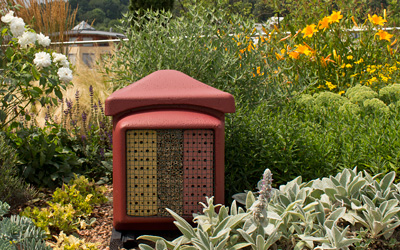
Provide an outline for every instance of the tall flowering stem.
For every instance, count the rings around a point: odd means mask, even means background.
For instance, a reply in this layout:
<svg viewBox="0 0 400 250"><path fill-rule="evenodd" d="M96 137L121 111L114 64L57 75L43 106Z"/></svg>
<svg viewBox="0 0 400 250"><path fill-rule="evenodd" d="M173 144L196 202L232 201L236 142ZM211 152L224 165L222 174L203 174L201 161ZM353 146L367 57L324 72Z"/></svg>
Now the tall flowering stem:
<svg viewBox="0 0 400 250"><path fill-rule="evenodd" d="M272 196L272 181L273 181L271 172L268 168L264 171L260 192L259 190L259 195L257 199L253 204L250 209L253 213L253 217L256 223L259 224L264 220L266 219L266 210L269 201Z"/></svg>

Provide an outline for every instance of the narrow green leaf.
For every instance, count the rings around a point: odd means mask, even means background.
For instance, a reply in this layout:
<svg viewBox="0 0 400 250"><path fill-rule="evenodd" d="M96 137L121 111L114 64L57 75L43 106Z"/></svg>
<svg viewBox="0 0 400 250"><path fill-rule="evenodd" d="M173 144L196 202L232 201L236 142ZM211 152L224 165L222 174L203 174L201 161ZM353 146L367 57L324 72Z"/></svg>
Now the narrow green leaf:
<svg viewBox="0 0 400 250"><path fill-rule="evenodd" d="M250 190L247 194L246 201L246 209L250 209L250 208L255 201L256 200L254 195Z"/></svg>
<svg viewBox="0 0 400 250"><path fill-rule="evenodd" d="M55 89L54 91L56 96L60 99L64 98L63 97L63 96L60 90L59 89Z"/></svg>
<svg viewBox="0 0 400 250"><path fill-rule="evenodd" d="M165 240L158 240L156 243L155 250L167 250L167 247L164 241Z"/></svg>
<svg viewBox="0 0 400 250"><path fill-rule="evenodd" d="M36 67L34 65L32 68L32 75L34 76L35 80L39 80L40 78L40 74Z"/></svg>
<svg viewBox="0 0 400 250"><path fill-rule="evenodd" d="M252 245L256 244L255 243L252 237L247 233L243 230L241 229L236 230L240 233L240 234L246 241Z"/></svg>
<svg viewBox="0 0 400 250"><path fill-rule="evenodd" d="M145 244L139 244L139 246L140 250L155 250L153 248Z"/></svg>
<svg viewBox="0 0 400 250"><path fill-rule="evenodd" d="M239 243L235 245L228 249L231 250L236 250L245 248L253 244L250 243Z"/></svg>
<svg viewBox="0 0 400 250"><path fill-rule="evenodd" d="M236 215L237 213L237 204L235 199L232 203L230 210L230 214L232 215Z"/></svg>
<svg viewBox="0 0 400 250"><path fill-rule="evenodd" d="M148 240L146 241L156 242L160 240L164 240L165 239L159 236L143 235L136 238L139 240ZM165 241L166 246L170 249L171 249L175 247L175 245L167 241Z"/></svg>
<svg viewBox="0 0 400 250"><path fill-rule="evenodd" d="M390 187L393 182L395 178L395 174L396 175L394 171L389 172L391 173L386 174L383 178L380 183L380 186L382 190L382 192L384 192L388 189L386 188L390 188Z"/></svg>
<svg viewBox="0 0 400 250"><path fill-rule="evenodd" d="M195 233L191 225L184 219L170 209L168 208L165 209L173 216L176 221L173 223L178 226L180 226L180 228L184 229L185 233L181 231L188 239L190 239L195 236Z"/></svg>

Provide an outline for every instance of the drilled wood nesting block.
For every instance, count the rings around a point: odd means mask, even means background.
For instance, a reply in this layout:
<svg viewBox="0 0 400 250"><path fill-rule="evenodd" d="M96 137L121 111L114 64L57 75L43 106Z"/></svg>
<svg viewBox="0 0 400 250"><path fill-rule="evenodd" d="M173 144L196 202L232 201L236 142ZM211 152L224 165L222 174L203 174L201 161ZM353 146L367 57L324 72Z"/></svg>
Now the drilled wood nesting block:
<svg viewBox="0 0 400 250"><path fill-rule="evenodd" d="M214 181L214 137L213 130L196 130L165 129L161 130L129 130L126 135L127 173L127 214L131 216L171 216L164 208L169 208L181 215L191 215L196 212L202 212L202 207L198 202L205 202L205 196L213 197Z"/></svg>
<svg viewBox="0 0 400 250"><path fill-rule="evenodd" d="M157 197L157 135L155 130L129 130L126 135L127 157L127 214L134 216L150 216L157 215L158 208Z"/></svg>
<svg viewBox="0 0 400 250"><path fill-rule="evenodd" d="M184 135L184 191L183 195L184 209L183 213L190 215L196 212L202 211L202 207L199 203L199 201L205 202L205 196L211 197L213 194L213 188L214 176L213 178L214 154L214 136L212 130L185 130Z"/></svg>

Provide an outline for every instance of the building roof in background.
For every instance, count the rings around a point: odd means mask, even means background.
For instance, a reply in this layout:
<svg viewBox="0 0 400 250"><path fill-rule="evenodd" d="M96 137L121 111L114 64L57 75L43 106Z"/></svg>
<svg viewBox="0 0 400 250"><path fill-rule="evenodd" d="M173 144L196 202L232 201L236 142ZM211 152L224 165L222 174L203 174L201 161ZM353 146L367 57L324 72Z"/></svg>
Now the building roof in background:
<svg viewBox="0 0 400 250"><path fill-rule="evenodd" d="M86 22L84 21L82 21L71 30L67 32L69 36L83 35L90 36L101 36L117 38L125 38L126 36L124 34L115 32L99 31L98 31Z"/></svg>
<svg viewBox="0 0 400 250"><path fill-rule="evenodd" d="M73 28L71 29L74 30L95 30L95 28L94 28L86 22L84 21L81 22Z"/></svg>

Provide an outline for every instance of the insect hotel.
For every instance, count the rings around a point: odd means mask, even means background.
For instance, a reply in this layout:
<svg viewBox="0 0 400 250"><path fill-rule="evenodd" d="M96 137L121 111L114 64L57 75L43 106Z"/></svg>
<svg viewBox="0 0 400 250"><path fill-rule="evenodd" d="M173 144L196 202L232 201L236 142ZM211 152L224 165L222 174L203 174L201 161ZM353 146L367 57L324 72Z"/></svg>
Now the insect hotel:
<svg viewBox="0 0 400 250"><path fill-rule="evenodd" d="M105 114L113 117L113 224L115 231L134 230L164 230L175 229L172 218L165 208L169 208L190 221L193 213L202 212L202 207L198 202L205 202L205 196L214 197L216 203L224 204L224 114L235 112L234 98L231 94L218 90L175 70L162 70L153 73L126 87L116 91L108 97L105 103Z"/></svg>

